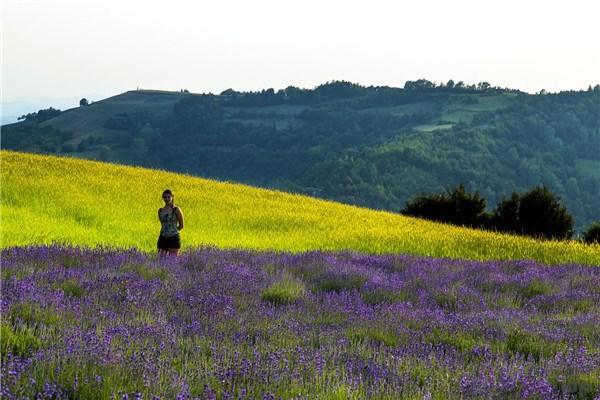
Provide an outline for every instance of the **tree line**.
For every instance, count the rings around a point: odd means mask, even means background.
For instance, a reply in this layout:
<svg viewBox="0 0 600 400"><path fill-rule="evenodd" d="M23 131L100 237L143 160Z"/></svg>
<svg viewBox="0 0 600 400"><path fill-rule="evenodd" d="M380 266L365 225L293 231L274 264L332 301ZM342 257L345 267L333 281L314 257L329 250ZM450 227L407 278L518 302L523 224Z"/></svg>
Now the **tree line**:
<svg viewBox="0 0 600 400"><path fill-rule="evenodd" d="M462 184L443 193L416 196L407 202L400 212L405 215L451 224L533 237L535 238L564 240L572 237L574 232L573 225L573 218L561 201L559 197L553 193L545 186L537 186L530 190L523 193L514 192L508 197L504 197L491 212L486 211L486 199L477 192L468 192ZM600 220L591 224L583 233L583 240L588 243L600 243Z"/></svg>
<svg viewBox="0 0 600 400"><path fill-rule="evenodd" d="M289 88L256 92L225 91L220 95L177 94L179 100L167 114L159 116L140 105L109 112L102 107L110 101L95 104L85 115L104 112L106 117L97 127L107 133L65 132L52 127L52 118L60 111L50 109L31 114L22 122L2 127L2 147L15 150L63 154L162 169L306 194L377 209L398 210L416 193L436 192L463 182L468 191L478 189L492 205L501 202L502 196L513 190L523 191L541 183L559 194L572 214L577 232L600 216L597 201L600 196L600 140L598 108L600 85L584 91L537 95L528 95L515 90L496 88L483 82L473 85L450 81L444 84L419 80L406 82L404 88L368 87L342 81L329 82L312 89Z"/></svg>

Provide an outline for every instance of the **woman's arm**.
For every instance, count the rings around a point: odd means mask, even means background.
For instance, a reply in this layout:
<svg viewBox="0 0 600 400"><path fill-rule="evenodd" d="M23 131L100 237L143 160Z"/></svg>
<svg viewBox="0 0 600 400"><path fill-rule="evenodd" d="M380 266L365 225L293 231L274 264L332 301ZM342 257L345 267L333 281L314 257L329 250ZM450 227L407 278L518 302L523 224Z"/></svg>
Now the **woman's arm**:
<svg viewBox="0 0 600 400"><path fill-rule="evenodd" d="M178 221L178 225L177 229L180 230L182 230L184 226L184 219L183 214L180 208L178 206L176 209L176 214Z"/></svg>

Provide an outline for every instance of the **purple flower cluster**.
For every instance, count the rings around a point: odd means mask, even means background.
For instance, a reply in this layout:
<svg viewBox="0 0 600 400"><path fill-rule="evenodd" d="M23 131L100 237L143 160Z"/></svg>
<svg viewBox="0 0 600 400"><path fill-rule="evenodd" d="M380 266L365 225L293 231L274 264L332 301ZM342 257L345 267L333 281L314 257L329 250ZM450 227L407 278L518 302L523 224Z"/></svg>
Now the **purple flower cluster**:
<svg viewBox="0 0 600 400"><path fill-rule="evenodd" d="M313 252L296 254L201 248L175 258L159 259L140 252L50 246L2 250L2 360L0 380L2 398L226 399L399 398L465 398L600 399L600 268L577 265L546 266L532 261L481 262L400 255L372 256L350 253ZM272 283L292 277L307 289L294 303L277 305L260 297Z"/></svg>

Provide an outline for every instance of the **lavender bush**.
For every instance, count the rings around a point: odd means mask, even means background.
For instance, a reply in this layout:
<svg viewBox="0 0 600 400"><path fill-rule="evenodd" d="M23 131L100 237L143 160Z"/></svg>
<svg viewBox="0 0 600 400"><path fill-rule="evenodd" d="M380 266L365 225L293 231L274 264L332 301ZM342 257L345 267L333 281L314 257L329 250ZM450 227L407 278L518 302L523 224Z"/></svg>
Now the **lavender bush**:
<svg viewBox="0 0 600 400"><path fill-rule="evenodd" d="M227 399L438 399L459 398L600 399L600 268L576 265L548 266L528 261L480 262L405 256L369 256L347 253L282 254L200 248L175 259L159 260L140 252L53 247L10 248L2 252L2 335L1 398Z"/></svg>

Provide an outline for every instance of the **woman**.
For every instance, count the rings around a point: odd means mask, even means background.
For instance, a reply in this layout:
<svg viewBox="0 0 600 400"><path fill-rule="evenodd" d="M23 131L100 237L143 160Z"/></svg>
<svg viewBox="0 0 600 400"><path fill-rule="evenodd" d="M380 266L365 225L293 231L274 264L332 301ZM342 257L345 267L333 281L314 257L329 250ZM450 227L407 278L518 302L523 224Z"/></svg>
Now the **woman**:
<svg viewBox="0 0 600 400"><path fill-rule="evenodd" d="M161 230L157 245L159 256L173 255L177 256L181 246L180 243L179 231L183 229L184 223L183 215L181 209L173 205L174 197L171 191L168 189L163 192L162 197L165 203L165 207L158 209L158 217L161 224Z"/></svg>

